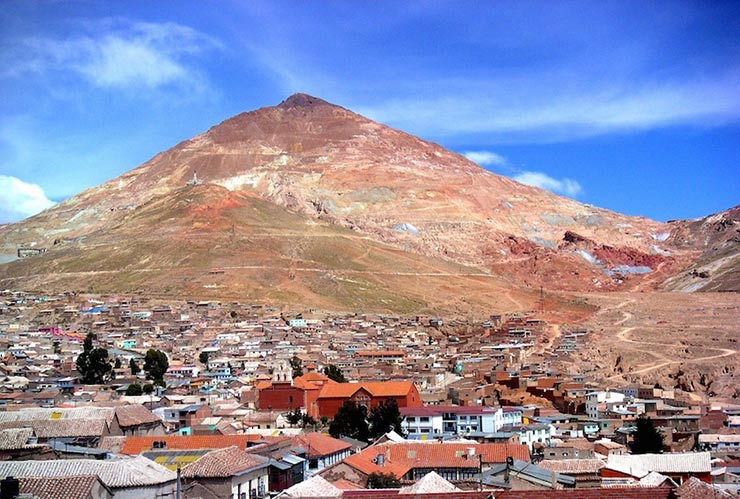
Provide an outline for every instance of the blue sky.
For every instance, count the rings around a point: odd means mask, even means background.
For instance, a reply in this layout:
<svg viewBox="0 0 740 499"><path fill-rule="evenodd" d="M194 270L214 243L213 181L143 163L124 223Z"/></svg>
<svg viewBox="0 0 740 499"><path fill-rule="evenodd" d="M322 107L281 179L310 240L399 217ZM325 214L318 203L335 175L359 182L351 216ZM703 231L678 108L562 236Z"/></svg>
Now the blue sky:
<svg viewBox="0 0 740 499"><path fill-rule="evenodd" d="M0 12L0 208L0 222L17 220L133 168L156 154L239 112L276 104L294 92L307 92L467 155L489 170L615 211L662 220L699 217L740 204L740 2L591 2L343 1L333 2L125 1L38 1L5 1Z"/></svg>

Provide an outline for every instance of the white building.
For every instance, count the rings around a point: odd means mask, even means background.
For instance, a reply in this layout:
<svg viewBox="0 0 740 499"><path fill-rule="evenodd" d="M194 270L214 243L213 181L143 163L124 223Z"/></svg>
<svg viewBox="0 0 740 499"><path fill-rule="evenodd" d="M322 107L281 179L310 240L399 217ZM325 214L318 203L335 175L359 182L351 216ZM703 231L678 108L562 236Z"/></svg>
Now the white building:
<svg viewBox="0 0 740 499"><path fill-rule="evenodd" d="M589 418L594 419L599 419L599 409L600 403L602 408L606 408L606 404L623 403L626 397L623 393L611 391L594 391L596 392L591 392L586 395L586 412Z"/></svg>
<svg viewBox="0 0 740 499"><path fill-rule="evenodd" d="M493 433L499 431L503 426L522 424L522 411L513 407L467 406L427 406L416 408L402 408L401 413L404 418L404 430L410 435L425 435L440 436L444 434L451 435L474 433Z"/></svg>

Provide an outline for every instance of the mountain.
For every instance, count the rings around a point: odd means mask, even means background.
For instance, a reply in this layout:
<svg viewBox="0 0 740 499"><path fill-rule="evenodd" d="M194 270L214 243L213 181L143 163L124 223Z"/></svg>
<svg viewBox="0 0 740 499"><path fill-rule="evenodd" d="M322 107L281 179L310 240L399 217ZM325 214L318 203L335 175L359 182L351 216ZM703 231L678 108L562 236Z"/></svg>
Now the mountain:
<svg viewBox="0 0 740 499"><path fill-rule="evenodd" d="M349 311L366 310L399 313L442 311L454 314L479 313L483 310L528 310L535 307L540 293L480 270L439 259L413 254L326 222L311 219L254 196L212 184L185 186L155 197L128 211L108 226L72 240L58 240L46 253L0 266L0 279L5 287L62 291L71 290L101 293L121 292L151 296L190 296ZM548 301L567 313L581 315L588 307L548 296Z"/></svg>
<svg viewBox="0 0 740 499"><path fill-rule="evenodd" d="M668 222L672 226L670 243L676 247L699 252L698 256L690 267L667 280L665 284L667 289L683 291L740 291L740 205L728 210L695 220Z"/></svg>
<svg viewBox="0 0 740 499"><path fill-rule="evenodd" d="M30 276L47 286L77 272L76 282L113 291L141 284L150 292L179 289L196 294L261 296L276 298L285 289L284 303L300 298L350 308L364 303L352 294L338 302L336 284L328 281L288 283L278 280L241 282L246 266L257 272L257 262L273 262L271 273L304 265L329 274L357 267L378 291L367 307L406 298L409 303L396 309L435 308L461 299L453 308L464 309L466 300L482 305L486 298L471 298L476 291L491 297L512 288L523 300L520 305L532 308L541 285L550 290L630 289L655 285L693 263L700 250L680 243L681 226L627 216L590 206L490 173L461 156L432 143L372 121L343 108L304 94L295 94L278 105L240 114L166 151L117 178L87 190L30 219L0 228L0 253L13 254L19 246L49 249L45 254L0 266L0 286L19 285ZM225 283L200 282L198 276L214 267L234 268L222 274ZM469 278L484 283L475 291L467 290ZM314 230L326 234L317 239L309 235ZM326 247L316 240L333 241Z"/></svg>

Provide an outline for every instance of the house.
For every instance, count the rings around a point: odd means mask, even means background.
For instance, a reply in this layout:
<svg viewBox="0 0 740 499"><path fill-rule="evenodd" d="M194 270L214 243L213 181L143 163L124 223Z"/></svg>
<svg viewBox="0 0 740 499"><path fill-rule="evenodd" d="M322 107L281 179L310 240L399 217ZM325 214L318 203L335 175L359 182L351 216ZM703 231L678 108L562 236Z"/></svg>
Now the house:
<svg viewBox="0 0 740 499"><path fill-rule="evenodd" d="M30 461L14 461L0 462L0 476L4 477L11 476L21 479L28 477L34 477L45 479L52 477L65 477L98 476L101 481L114 495L118 499L157 499L168 496L174 497L176 486L176 473L142 456L129 459L111 460L89 460L85 459L65 460Z"/></svg>
<svg viewBox="0 0 740 499"><path fill-rule="evenodd" d="M371 410L388 400L395 400L399 408L410 407L419 407L423 406L418 390L413 382L407 381L388 381L384 382L346 383L327 384L322 387L317 397L318 412L321 417L333 418L343 403L350 400Z"/></svg>
<svg viewBox="0 0 740 499"><path fill-rule="evenodd" d="M487 471L483 473L482 484L509 490L537 490L575 488L576 480L572 477L557 473L526 461L513 460L509 463L504 463L493 466Z"/></svg>
<svg viewBox="0 0 740 499"><path fill-rule="evenodd" d="M341 462L322 471L320 475L331 481L343 478L355 483L366 484L369 476L374 473L391 474L399 480L416 481L432 470L447 480L456 481L473 479L482 471L496 464L505 463L508 457L525 461L529 461L529 452L526 446L517 444L470 444L448 443L427 443L404 441L396 443L390 441L367 448L360 453L349 456Z"/></svg>
<svg viewBox="0 0 740 499"><path fill-rule="evenodd" d="M740 435L736 434L702 434L698 436L699 442L699 447L704 450L717 451L735 451L740 450Z"/></svg>
<svg viewBox="0 0 740 499"><path fill-rule="evenodd" d="M103 483L99 477L92 475L80 475L82 476L59 477L24 477L19 479L19 491L21 496L26 495L43 499L48 498L83 499L110 499L114 496L112 490Z"/></svg>
<svg viewBox="0 0 740 499"><path fill-rule="evenodd" d="M170 406L158 408L153 411L164 423L168 430L178 430L182 428L188 428L193 425L197 424L204 419L212 415L211 409L206 404L174 404Z"/></svg>
<svg viewBox="0 0 740 499"><path fill-rule="evenodd" d="M293 445L301 447L306 450L306 454L308 461L308 476L314 474L331 465L341 461L350 455L352 447L351 444L324 434L316 432L311 432L303 435L299 435L292 438Z"/></svg>
<svg viewBox="0 0 740 499"><path fill-rule="evenodd" d="M319 418L317 401L320 390L325 384L338 384L326 376L316 372L310 372L291 380L289 373L285 376L277 369L273 374L273 381L263 381L257 385L257 408L263 410L274 410L289 411L302 408L310 417Z"/></svg>
<svg viewBox="0 0 740 499"><path fill-rule="evenodd" d="M608 487L610 488L586 489L540 490L536 492L537 499L675 499L671 487ZM497 491L495 494L495 499L532 499L532 491Z"/></svg>
<svg viewBox="0 0 740 499"><path fill-rule="evenodd" d="M600 471L603 483L614 482L622 483L626 479L639 480L651 472L656 472L669 477L679 485L691 477L695 477L706 483L711 483L711 457L709 452L694 452L692 453L676 453L654 454L624 455L610 454L606 464Z"/></svg>
<svg viewBox="0 0 740 499"><path fill-rule="evenodd" d="M530 452L534 452L536 448L539 451L550 444L552 425L533 423L531 424L505 426L501 428L501 432L512 432L518 434L518 439L520 443L528 446Z"/></svg>
<svg viewBox="0 0 740 499"><path fill-rule="evenodd" d="M485 406L438 406L426 407L408 407L401 409L401 414L404 418L404 430L412 437L416 436L427 437L432 436L480 433L494 433L499 431L503 426L522 423L522 412L519 408L507 407L500 408Z"/></svg>
<svg viewBox="0 0 740 499"><path fill-rule="evenodd" d="M38 443L38 439L32 428L10 428L8 429L0 430L0 460L44 459L52 459L56 457L51 448L47 445Z"/></svg>
<svg viewBox="0 0 740 499"><path fill-rule="evenodd" d="M181 469L185 488L189 489L189 495L196 495L200 493L204 497L216 499L247 498L262 498L267 495L269 482L269 459L261 456L250 454L236 446L231 446L226 448L210 451L192 463Z"/></svg>
<svg viewBox="0 0 740 499"><path fill-rule="evenodd" d="M115 407L113 419L111 421L109 429L109 434L115 436L134 436L165 435L165 427L162 420L145 407L139 404L130 404L132 405L119 406Z"/></svg>
<svg viewBox="0 0 740 499"><path fill-rule="evenodd" d="M623 403L626 397L623 393L612 391L596 391L594 392L590 392L586 394L586 413L590 419L597 419L601 417L599 413L601 411L605 411L608 403Z"/></svg>
<svg viewBox="0 0 740 499"><path fill-rule="evenodd" d="M126 438L120 448L120 453L128 455L138 455L145 451L159 449L176 450L217 449L235 446L244 449L260 445L271 445L288 441L288 437L280 437L264 436L253 434L237 434L233 435L200 435L194 436L170 435L158 437L152 436Z"/></svg>
<svg viewBox="0 0 740 499"><path fill-rule="evenodd" d="M600 471L604 466L604 462L600 459L591 458L593 459L576 459L548 460L542 461L539 465L546 470L572 477L575 481L575 488L597 488L601 486L601 480Z"/></svg>
<svg viewBox="0 0 740 499"><path fill-rule="evenodd" d="M273 459L270 461L269 476L269 490L273 492L284 490L296 484L303 482L306 470L306 460L296 455L290 454L285 454L279 459Z"/></svg>

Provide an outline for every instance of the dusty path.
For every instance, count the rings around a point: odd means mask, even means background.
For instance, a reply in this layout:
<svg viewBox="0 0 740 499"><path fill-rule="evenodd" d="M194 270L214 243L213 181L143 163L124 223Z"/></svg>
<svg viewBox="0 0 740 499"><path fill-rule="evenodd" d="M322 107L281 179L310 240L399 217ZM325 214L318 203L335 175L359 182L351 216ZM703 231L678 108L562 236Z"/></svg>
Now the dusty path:
<svg viewBox="0 0 740 499"><path fill-rule="evenodd" d="M653 342L641 340L633 340L629 336L634 330L639 329L635 326L628 326L621 329L616 337L621 342L628 343L647 348L638 348L636 349L660 360L649 364L637 370L616 374L609 377L606 379L617 379L629 374L644 374L670 365L692 363L708 361L738 354L737 350L732 349L709 347L702 347L708 350L714 350L722 353L713 355L690 359L681 359L677 360L671 359L662 354L661 349L651 348L654 347L675 347L674 343ZM629 311L620 310L623 316L623 318L613 324L618 326L626 323L634 317ZM630 303L635 303L634 299L624 300L613 309L620 309Z"/></svg>

